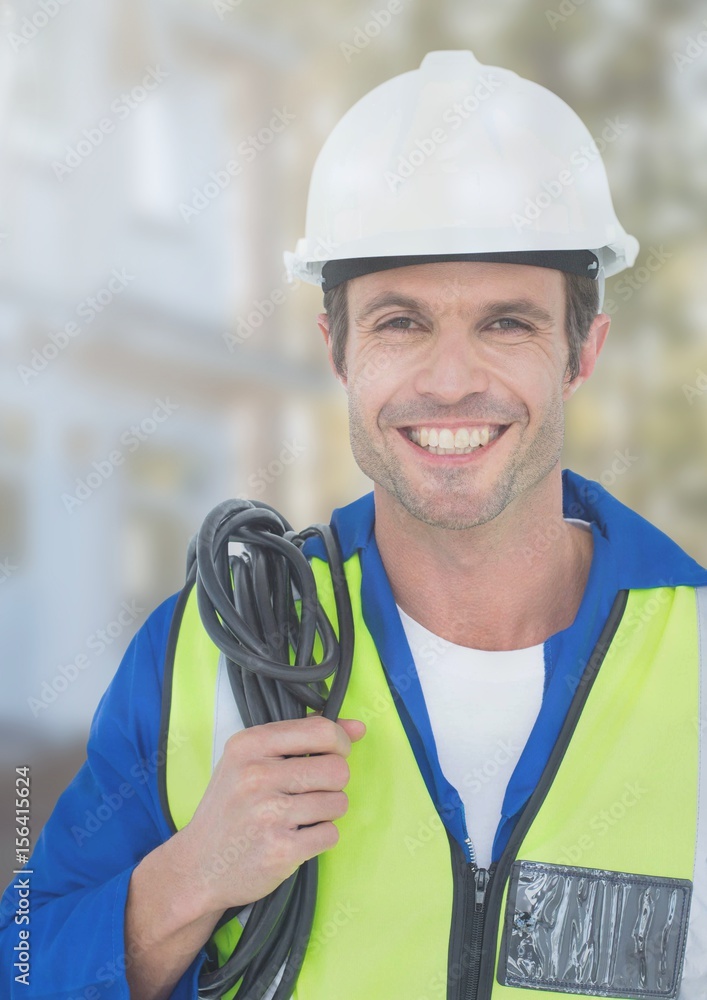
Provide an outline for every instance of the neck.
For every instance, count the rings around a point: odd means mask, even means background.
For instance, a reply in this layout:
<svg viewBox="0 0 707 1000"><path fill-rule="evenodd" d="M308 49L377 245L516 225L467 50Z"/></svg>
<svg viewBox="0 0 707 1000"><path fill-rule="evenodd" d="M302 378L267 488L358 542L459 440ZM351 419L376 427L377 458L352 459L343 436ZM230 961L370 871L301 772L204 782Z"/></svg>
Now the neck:
<svg viewBox="0 0 707 1000"><path fill-rule="evenodd" d="M591 533L562 519L561 471L558 464L545 479L510 503L496 518L471 528L455 530L431 526L415 518L390 494L375 485L375 538L396 602L409 615L427 629L453 643L479 649L502 650L523 648L543 642L550 636L572 624L583 595L591 563L593 546Z"/></svg>

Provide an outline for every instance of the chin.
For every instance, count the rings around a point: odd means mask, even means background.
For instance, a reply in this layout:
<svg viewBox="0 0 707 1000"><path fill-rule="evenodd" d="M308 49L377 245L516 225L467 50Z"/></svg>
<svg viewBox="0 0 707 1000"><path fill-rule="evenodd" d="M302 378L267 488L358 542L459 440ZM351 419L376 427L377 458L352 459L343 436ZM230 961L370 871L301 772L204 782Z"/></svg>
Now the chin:
<svg viewBox="0 0 707 1000"><path fill-rule="evenodd" d="M450 496L449 491L442 487L436 491L437 495L418 493L407 490L402 492L397 491L394 495L411 516L430 526L451 530L463 530L487 523L500 513L504 505L500 503L494 503L489 499L483 500L477 495Z"/></svg>

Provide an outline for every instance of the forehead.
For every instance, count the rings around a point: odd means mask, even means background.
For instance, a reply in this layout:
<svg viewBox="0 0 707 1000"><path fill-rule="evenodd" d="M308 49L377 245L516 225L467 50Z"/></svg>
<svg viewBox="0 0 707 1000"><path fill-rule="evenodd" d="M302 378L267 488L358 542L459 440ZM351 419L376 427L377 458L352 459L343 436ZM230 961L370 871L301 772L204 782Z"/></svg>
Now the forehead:
<svg viewBox="0 0 707 1000"><path fill-rule="evenodd" d="M466 308L487 307L495 300L529 299L559 317L564 308L564 275L556 269L528 265L467 261L446 261L412 265L374 272L351 279L348 283L348 302L354 320L388 293L396 293L436 309L447 309L460 305Z"/></svg>

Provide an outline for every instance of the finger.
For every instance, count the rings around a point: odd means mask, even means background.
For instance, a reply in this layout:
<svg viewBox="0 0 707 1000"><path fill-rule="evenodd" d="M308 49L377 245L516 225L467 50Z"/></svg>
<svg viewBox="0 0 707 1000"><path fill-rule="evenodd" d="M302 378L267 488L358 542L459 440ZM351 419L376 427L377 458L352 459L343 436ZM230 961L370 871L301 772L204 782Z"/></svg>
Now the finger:
<svg viewBox="0 0 707 1000"><path fill-rule="evenodd" d="M348 809L348 796L342 791L333 792L314 792L281 797L287 800L286 808L283 805L283 820L289 828L296 829L300 826L310 826L317 823L339 819L344 816Z"/></svg>
<svg viewBox="0 0 707 1000"><path fill-rule="evenodd" d="M336 845L339 839L339 831L335 824L329 820L309 826L303 826L292 833L297 849L298 856L304 861L309 859Z"/></svg>
<svg viewBox="0 0 707 1000"><path fill-rule="evenodd" d="M350 776L349 766L344 758L336 753L306 757L292 757L277 762L276 786L278 791L292 795L316 791L332 792L339 791L348 783Z"/></svg>
<svg viewBox="0 0 707 1000"><path fill-rule="evenodd" d="M270 757L288 757L298 755L335 753L347 757L351 750L351 740L345 729L333 721L320 716L311 716L306 718L265 724L254 728L250 732L258 731L258 751L261 756Z"/></svg>
<svg viewBox="0 0 707 1000"><path fill-rule="evenodd" d="M340 717L336 719L336 724L343 727L352 741L357 741L366 733L367 728L364 722L360 720L343 718ZM310 716L316 715L321 717L322 713L321 710L311 711Z"/></svg>
<svg viewBox="0 0 707 1000"><path fill-rule="evenodd" d="M337 724L343 727L347 733L351 741L357 741L363 737L367 730L365 723L360 720L354 719L345 719L339 718L337 720Z"/></svg>
<svg viewBox="0 0 707 1000"><path fill-rule="evenodd" d="M340 716L336 721L337 726L343 726L346 731L349 735L349 739L354 740L360 740L366 733L366 723L358 719L342 719ZM321 715L323 712L319 708L310 712L308 716L317 715Z"/></svg>

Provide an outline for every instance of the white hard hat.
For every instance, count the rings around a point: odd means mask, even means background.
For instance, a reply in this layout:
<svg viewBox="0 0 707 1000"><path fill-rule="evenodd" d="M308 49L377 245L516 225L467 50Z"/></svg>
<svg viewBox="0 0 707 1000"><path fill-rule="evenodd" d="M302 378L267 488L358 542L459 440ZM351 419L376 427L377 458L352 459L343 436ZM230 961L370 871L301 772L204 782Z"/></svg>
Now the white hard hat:
<svg viewBox="0 0 707 1000"><path fill-rule="evenodd" d="M487 259L547 266L599 278L602 303L604 278L633 265L639 249L638 240L625 232L614 212L607 177L597 145L578 115L556 94L503 68L481 65L470 50L428 52L418 70L408 71L380 84L358 101L337 123L317 157L311 178L306 217L306 234L284 258L289 281L299 278L327 289L347 278L383 268L438 259Z"/></svg>

